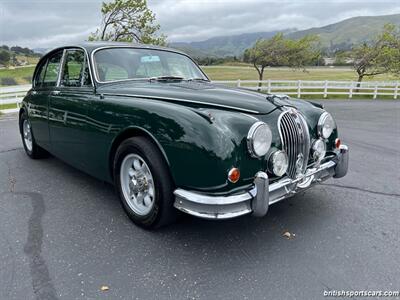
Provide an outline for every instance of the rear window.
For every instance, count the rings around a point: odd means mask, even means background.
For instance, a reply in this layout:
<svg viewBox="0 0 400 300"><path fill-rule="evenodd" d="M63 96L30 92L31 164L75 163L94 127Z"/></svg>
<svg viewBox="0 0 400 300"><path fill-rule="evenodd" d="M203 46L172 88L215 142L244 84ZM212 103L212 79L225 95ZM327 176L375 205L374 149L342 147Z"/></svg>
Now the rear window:
<svg viewBox="0 0 400 300"><path fill-rule="evenodd" d="M46 62L40 68L37 74L37 76L35 80L35 86L44 86L42 87L56 86L62 58L63 52L64 51L60 50L48 58Z"/></svg>

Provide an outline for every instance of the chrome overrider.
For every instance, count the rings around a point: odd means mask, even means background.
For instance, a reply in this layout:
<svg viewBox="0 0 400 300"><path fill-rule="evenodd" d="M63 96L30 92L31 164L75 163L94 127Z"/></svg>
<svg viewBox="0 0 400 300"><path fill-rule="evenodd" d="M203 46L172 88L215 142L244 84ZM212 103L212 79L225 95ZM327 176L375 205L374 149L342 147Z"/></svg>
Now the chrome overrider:
<svg viewBox="0 0 400 300"><path fill-rule="evenodd" d="M236 194L227 196L219 196L202 194L197 192L180 189L174 190L175 198L174 206L178 209L186 213L199 217L210 219L224 219L231 218L251 213L255 216L260 217L265 216L268 210L269 205L294 195L296 193L309 187L313 184L323 181L331 177L338 178L345 176L347 172L348 168L349 151L347 145L341 145L336 151L334 156L330 158L328 157L317 167L310 166L303 175L295 179L286 177L270 184L267 173L263 172L259 172L255 175L254 184L250 190Z"/></svg>

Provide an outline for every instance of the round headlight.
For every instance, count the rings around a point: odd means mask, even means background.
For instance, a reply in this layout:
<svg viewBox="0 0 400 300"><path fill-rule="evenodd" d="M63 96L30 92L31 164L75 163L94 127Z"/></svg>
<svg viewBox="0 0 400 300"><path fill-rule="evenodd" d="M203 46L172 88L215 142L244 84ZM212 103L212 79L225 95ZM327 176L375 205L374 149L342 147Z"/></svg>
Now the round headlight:
<svg viewBox="0 0 400 300"><path fill-rule="evenodd" d="M272 138L272 134L270 128L266 123L262 122L257 122L252 125L248 133L247 139L247 143L248 149L250 153L253 157L261 157L266 155L271 145Z"/></svg>
<svg viewBox="0 0 400 300"><path fill-rule="evenodd" d="M324 138L327 139L332 133L336 125L334 120L332 116L327 112L324 112L320 117L318 123L318 132L319 136Z"/></svg>
<svg viewBox="0 0 400 300"><path fill-rule="evenodd" d="M326 146L325 142L321 139L319 139L315 141L312 146L312 151L313 159L318 162L319 162L325 157L326 151Z"/></svg>
<svg viewBox="0 0 400 300"><path fill-rule="evenodd" d="M272 173L279 177L284 175L286 172L288 168L288 156L287 156L286 152L278 150L271 155L269 161L269 168Z"/></svg>

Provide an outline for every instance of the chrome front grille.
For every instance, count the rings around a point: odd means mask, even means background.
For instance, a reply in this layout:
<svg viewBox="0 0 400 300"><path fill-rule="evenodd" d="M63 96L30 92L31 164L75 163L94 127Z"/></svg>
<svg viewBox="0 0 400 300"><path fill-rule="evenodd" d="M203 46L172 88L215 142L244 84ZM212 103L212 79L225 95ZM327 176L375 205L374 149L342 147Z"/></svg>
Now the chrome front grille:
<svg viewBox="0 0 400 300"><path fill-rule="evenodd" d="M283 149L287 152L289 164L288 165L287 175L291 178L295 178L302 174L304 174L306 170L309 156L310 146L310 138L307 124L304 118L297 110L290 108L281 114L278 120L278 126L283 146Z"/></svg>

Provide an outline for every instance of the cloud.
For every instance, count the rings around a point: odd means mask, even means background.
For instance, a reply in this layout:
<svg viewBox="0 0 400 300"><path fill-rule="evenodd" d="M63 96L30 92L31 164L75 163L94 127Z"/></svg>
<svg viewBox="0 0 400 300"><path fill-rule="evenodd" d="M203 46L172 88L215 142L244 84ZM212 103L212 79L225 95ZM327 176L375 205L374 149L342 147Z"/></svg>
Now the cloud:
<svg viewBox="0 0 400 300"><path fill-rule="evenodd" d="M264 0L148 0L149 6L155 13L163 33L167 34L169 41L197 41L216 36L238 34L248 32L270 31L296 28L301 29L326 25L352 17L362 15L379 15L400 13L400 1L396 0L371 1L365 0L335 0L320 1L314 0L272 0L268 1ZM91 32L95 31L101 20L100 8L101 0L5 0L0 0L0 44L17 45L35 47L50 47L85 40Z"/></svg>

